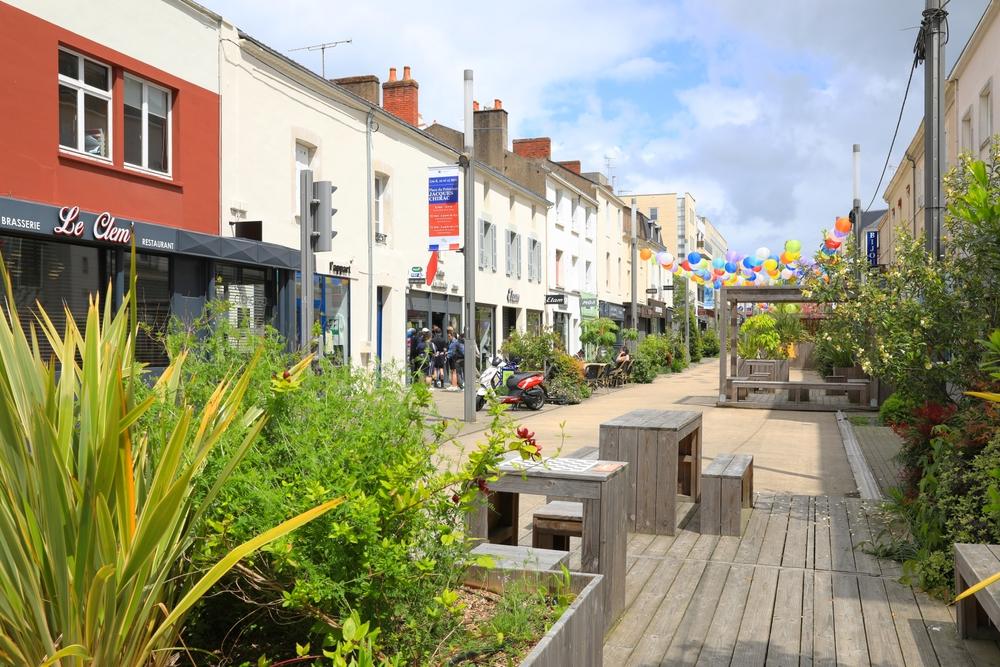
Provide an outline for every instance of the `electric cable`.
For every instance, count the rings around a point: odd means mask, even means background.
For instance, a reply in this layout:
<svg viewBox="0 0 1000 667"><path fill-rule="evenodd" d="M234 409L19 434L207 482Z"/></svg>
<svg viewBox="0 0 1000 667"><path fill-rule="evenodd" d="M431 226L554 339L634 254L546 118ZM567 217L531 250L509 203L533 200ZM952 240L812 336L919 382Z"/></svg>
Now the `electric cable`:
<svg viewBox="0 0 1000 667"><path fill-rule="evenodd" d="M897 138L906 102L912 81L913 76L917 63L916 55L913 60L900 109L895 129L887 154L883 169L871 200L865 209L866 214L868 212L877 197L886 172L895 142Z"/></svg>

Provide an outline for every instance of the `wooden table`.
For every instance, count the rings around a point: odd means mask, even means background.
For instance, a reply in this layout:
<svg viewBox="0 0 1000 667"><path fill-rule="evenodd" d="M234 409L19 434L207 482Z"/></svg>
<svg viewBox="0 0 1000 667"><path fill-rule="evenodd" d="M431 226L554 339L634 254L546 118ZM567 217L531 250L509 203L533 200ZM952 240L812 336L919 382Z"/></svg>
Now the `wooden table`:
<svg viewBox="0 0 1000 667"><path fill-rule="evenodd" d="M501 465L499 479L489 483L491 492L488 505L484 502L469 520L470 535L485 538L494 543L517 544L518 493L577 499L583 504L583 530L581 550L581 571L604 574L604 606L608 630L622 612L625 600L626 518L625 504L627 463L618 461L548 458L539 463L510 460Z"/></svg>
<svg viewBox="0 0 1000 667"><path fill-rule="evenodd" d="M600 459L628 461L626 502L628 529L634 532L673 535L676 529L678 495L688 502L698 502L701 494L702 422L701 412L685 411L661 411L648 409L632 411L600 425Z"/></svg>

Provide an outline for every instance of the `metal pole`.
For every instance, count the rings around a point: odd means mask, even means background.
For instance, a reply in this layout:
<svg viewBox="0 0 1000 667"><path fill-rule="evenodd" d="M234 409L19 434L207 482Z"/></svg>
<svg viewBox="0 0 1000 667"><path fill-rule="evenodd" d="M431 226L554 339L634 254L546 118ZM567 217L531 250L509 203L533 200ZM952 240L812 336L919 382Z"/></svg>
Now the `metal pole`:
<svg viewBox="0 0 1000 667"><path fill-rule="evenodd" d="M940 241L942 214L942 180L944 168L943 143L944 130L943 105L944 92L942 22L947 13L942 7L941 0L926 0L923 29L925 64L925 191L926 195L924 228L925 236L925 249L935 260L940 258L941 250Z"/></svg>
<svg viewBox="0 0 1000 667"><path fill-rule="evenodd" d="M856 247L860 255L862 248L861 221L860 179L860 144L853 144L853 205L854 219L857 226L854 230Z"/></svg>
<svg viewBox="0 0 1000 667"><path fill-rule="evenodd" d="M369 110L366 121L366 180L367 204L366 208L367 218L367 248L368 280L367 339L370 359L372 348L375 344L374 339L374 321L376 307L375 292L374 249L375 240L374 235L374 213L373 190L374 184L372 128L374 121L374 110Z"/></svg>
<svg viewBox="0 0 1000 667"><path fill-rule="evenodd" d="M312 251L312 236L313 226L311 205L313 194L313 176L312 171L307 169L302 171L300 175L300 306L300 348L307 352L311 349L311 336L313 321L313 293L314 255Z"/></svg>
<svg viewBox="0 0 1000 667"><path fill-rule="evenodd" d="M464 396L464 421L471 423L476 421L476 394L478 387L478 381L476 361L478 350L476 343L476 308L475 283L477 266L475 245L477 225L475 217L474 132L473 92L473 71L467 68L464 72L464 152L468 162L465 171L464 194L464 242L465 298L465 342L466 352L464 360L465 379Z"/></svg>
<svg viewBox="0 0 1000 667"><path fill-rule="evenodd" d="M636 197L631 197L631 223L630 227L631 261L632 268L631 277L631 324L634 329L638 330L637 305L638 273L638 257L637 234L638 215L636 209Z"/></svg>

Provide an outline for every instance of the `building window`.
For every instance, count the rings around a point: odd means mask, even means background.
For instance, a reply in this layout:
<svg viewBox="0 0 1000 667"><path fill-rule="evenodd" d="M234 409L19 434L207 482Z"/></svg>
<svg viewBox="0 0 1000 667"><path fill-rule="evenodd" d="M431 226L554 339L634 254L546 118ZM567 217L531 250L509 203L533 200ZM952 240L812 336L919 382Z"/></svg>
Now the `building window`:
<svg viewBox="0 0 1000 667"><path fill-rule="evenodd" d="M533 238L529 238L528 243L528 277L529 281L542 282L541 255L541 244L539 240Z"/></svg>
<svg viewBox="0 0 1000 667"><path fill-rule="evenodd" d="M572 255L571 259L570 272L570 279L569 288L571 289L578 290L580 285L580 277L578 265L578 257Z"/></svg>
<svg viewBox="0 0 1000 667"><path fill-rule="evenodd" d="M595 225L596 213L594 209L588 206L589 207L585 207L585 234L587 238L593 238L595 230L594 229Z"/></svg>
<svg viewBox="0 0 1000 667"><path fill-rule="evenodd" d="M68 51L60 50L58 56L59 120L59 142L62 147L110 160L111 114L111 67Z"/></svg>
<svg viewBox="0 0 1000 667"><path fill-rule="evenodd" d="M387 183L387 177L382 174L376 174L374 179L373 188L373 212L375 231L375 239L377 243L385 244L387 240L387 225L385 219L385 211L384 202Z"/></svg>
<svg viewBox="0 0 1000 667"><path fill-rule="evenodd" d="M563 286L563 251L557 249L555 252L555 284L558 288Z"/></svg>
<svg viewBox="0 0 1000 667"><path fill-rule="evenodd" d="M578 213L579 209L579 197L575 197L571 200L570 217L571 230L578 233L579 231Z"/></svg>
<svg viewBox="0 0 1000 667"><path fill-rule="evenodd" d="M136 253L136 289L137 319L139 323L139 333L136 340L136 360L155 366L166 366L169 362L165 346L165 342L170 316L171 289L170 284L170 260L166 256Z"/></svg>
<svg viewBox="0 0 1000 667"><path fill-rule="evenodd" d="M960 152L966 152L974 150L973 136L972 113L971 106L962 118L960 139L961 141Z"/></svg>
<svg viewBox="0 0 1000 667"><path fill-rule="evenodd" d="M124 158L126 164L162 173L170 173L171 134L171 93L167 90L130 76L125 76L124 126Z"/></svg>
<svg viewBox="0 0 1000 667"><path fill-rule="evenodd" d="M564 225L562 208L563 196L563 192L560 188L555 191L555 204L556 224L560 226Z"/></svg>
<svg viewBox="0 0 1000 667"><path fill-rule="evenodd" d="M606 255L605 270L606 284L606 288L610 288L611 264L611 256L609 252Z"/></svg>
<svg viewBox="0 0 1000 667"><path fill-rule="evenodd" d="M311 169L312 161L315 152L314 148L302 142L296 142L295 147L295 184L294 189L295 195L294 206L295 216L298 221L301 208L301 175L304 170Z"/></svg>
<svg viewBox="0 0 1000 667"><path fill-rule="evenodd" d="M484 270L488 269L496 273L496 229L493 223L484 219L479 219L479 269Z"/></svg>
<svg viewBox="0 0 1000 667"><path fill-rule="evenodd" d="M658 208L654 207L649 208L649 213L648 218L652 221L656 221L658 218Z"/></svg>
<svg viewBox="0 0 1000 667"><path fill-rule="evenodd" d="M265 336L266 326L272 322L273 306L276 300L276 287L273 277L268 270L257 268L219 262L216 266L215 285L215 298L227 304L227 318L234 329L231 342L243 349L250 349L257 340Z"/></svg>
<svg viewBox="0 0 1000 667"><path fill-rule="evenodd" d="M507 259L506 268L506 275L513 278L521 279L521 238L519 234L511 230L507 231L506 255Z"/></svg>
<svg viewBox="0 0 1000 667"><path fill-rule="evenodd" d="M988 153L989 147L993 132L992 121L992 105L991 82L988 82L980 94L979 101L979 136L981 157L985 157L985 153Z"/></svg>
<svg viewBox="0 0 1000 667"><path fill-rule="evenodd" d="M593 267L592 262L586 260L585 265L585 269L584 290L592 292L594 289L594 284Z"/></svg>

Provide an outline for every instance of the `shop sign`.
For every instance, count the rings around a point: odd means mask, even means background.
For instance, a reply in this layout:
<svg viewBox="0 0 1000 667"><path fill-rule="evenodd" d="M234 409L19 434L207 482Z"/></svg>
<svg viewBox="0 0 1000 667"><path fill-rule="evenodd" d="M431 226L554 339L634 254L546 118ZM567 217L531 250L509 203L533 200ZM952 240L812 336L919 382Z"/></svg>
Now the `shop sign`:
<svg viewBox="0 0 1000 667"><path fill-rule="evenodd" d="M348 265L341 265L335 264L331 262L329 266L330 274L340 277L349 277L351 272L351 267Z"/></svg>
<svg viewBox="0 0 1000 667"><path fill-rule="evenodd" d="M429 234L428 249L432 251L459 250L461 246L459 207L459 170L457 166L429 167L428 192L428 230Z"/></svg>
<svg viewBox="0 0 1000 667"><path fill-rule="evenodd" d="M599 317L599 302L597 296L590 293L581 293L580 300L580 313L582 319L593 319Z"/></svg>
<svg viewBox="0 0 1000 667"><path fill-rule="evenodd" d="M425 284L425 269L421 266L413 266L410 268L408 282L415 284Z"/></svg>
<svg viewBox="0 0 1000 667"><path fill-rule="evenodd" d="M518 304L521 296L512 289L508 289L507 296L507 302L513 304Z"/></svg>
<svg viewBox="0 0 1000 667"><path fill-rule="evenodd" d="M599 312L601 317L606 317L618 321L624 321L625 317L625 309L623 305L609 302L601 301L599 305Z"/></svg>
<svg viewBox="0 0 1000 667"><path fill-rule="evenodd" d="M546 294L545 297L545 305L566 305L566 294Z"/></svg>
<svg viewBox="0 0 1000 667"><path fill-rule="evenodd" d="M874 267L878 265L879 233L877 230L874 230L866 232L866 253L870 266Z"/></svg>
<svg viewBox="0 0 1000 667"><path fill-rule="evenodd" d="M655 295L658 293L658 289L654 287L650 288L647 288L644 292L648 295Z"/></svg>
<svg viewBox="0 0 1000 667"><path fill-rule="evenodd" d="M115 217L107 212L101 212L95 219L92 226L93 239L97 240L126 245L130 243L132 238L132 231L134 223L130 223L127 227L117 226ZM80 219L80 206L64 206L59 211L58 216L61 224L53 230L54 234L79 238L83 236L86 224Z"/></svg>
<svg viewBox="0 0 1000 667"><path fill-rule="evenodd" d="M707 309L714 309L715 305L715 289L706 289L703 296L703 307Z"/></svg>

